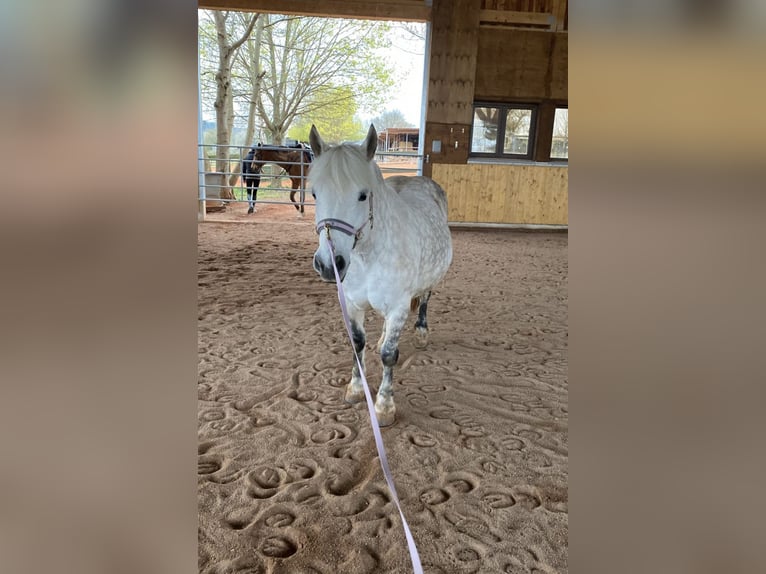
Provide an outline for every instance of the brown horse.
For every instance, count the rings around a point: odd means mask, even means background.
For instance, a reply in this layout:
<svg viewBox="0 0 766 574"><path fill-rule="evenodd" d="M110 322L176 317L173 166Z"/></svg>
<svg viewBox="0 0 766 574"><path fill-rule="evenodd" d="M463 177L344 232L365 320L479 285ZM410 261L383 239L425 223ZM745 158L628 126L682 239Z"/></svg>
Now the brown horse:
<svg viewBox="0 0 766 574"><path fill-rule="evenodd" d="M299 143L293 146L267 146L259 144L253 148L255 152L247 170L249 174L261 174L262 166L268 163L275 164L285 170L292 183L292 190L290 194L290 200L302 215L304 211L304 199L306 186L305 182L308 174L309 166L313 159L313 154L310 148ZM249 186L254 184L253 200L257 193L260 177L257 181L253 181ZM301 202L296 201L295 196L299 190L301 194Z"/></svg>

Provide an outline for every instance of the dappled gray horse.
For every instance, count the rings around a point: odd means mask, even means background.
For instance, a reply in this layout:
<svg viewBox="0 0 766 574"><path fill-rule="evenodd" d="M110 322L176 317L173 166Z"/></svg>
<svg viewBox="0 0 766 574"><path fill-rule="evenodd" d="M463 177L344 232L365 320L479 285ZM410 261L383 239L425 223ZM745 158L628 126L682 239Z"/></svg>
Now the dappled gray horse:
<svg viewBox="0 0 766 574"><path fill-rule="evenodd" d="M384 179L378 166L373 160L377 145L377 133L372 125L363 144L326 145L315 128L311 126L310 143L315 157L308 181L316 201L316 223L320 242L313 259L313 266L324 281L335 281L333 261L341 279L351 324L353 343L362 363L364 359L365 336L364 321L366 311L371 308L384 318L384 327L378 345L383 366L383 376L375 403L375 410L381 427L395 422L395 407L393 397L393 369L398 360L399 339L410 311L418 309L418 317L415 326L418 347L427 344L427 306L432 289L446 274L452 259L451 235L447 223L447 200L443 189L430 178L397 176ZM346 401L354 403L365 399L359 369L355 362L345 396Z"/></svg>

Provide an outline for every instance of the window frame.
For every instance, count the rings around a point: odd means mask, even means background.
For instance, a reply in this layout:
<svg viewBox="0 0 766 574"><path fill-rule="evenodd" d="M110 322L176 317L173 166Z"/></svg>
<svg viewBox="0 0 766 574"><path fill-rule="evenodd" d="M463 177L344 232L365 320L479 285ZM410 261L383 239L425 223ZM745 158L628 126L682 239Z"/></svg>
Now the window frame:
<svg viewBox="0 0 766 574"><path fill-rule="evenodd" d="M554 105L554 124L552 128L551 141L551 148L548 152L549 161L557 163L568 163L568 135L567 138L567 157L563 158L555 157L552 156L553 144L553 138L555 135L555 112L559 109L564 109L568 110L568 103L564 104L558 104L558 103ZM567 125L568 123L568 117L567 119Z"/></svg>
<svg viewBox="0 0 766 574"><path fill-rule="evenodd" d="M537 134L538 104L526 102L522 103L503 103L479 101L473 103L472 108L471 130L469 136L469 158L512 159L533 161ZM511 109L531 110L528 141L526 154L508 153L503 152L508 112ZM495 108L499 110L498 129L494 152L477 152L472 150L475 122L476 108Z"/></svg>

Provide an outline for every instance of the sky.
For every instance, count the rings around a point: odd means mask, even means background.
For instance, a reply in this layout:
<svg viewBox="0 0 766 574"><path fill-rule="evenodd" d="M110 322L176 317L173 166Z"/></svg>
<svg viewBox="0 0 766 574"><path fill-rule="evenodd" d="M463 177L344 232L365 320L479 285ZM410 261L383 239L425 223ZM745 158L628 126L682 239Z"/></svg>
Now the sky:
<svg viewBox="0 0 766 574"><path fill-rule="evenodd" d="M423 77L424 63L425 41L416 39L394 26L392 32L392 47L380 55L395 64L397 70L402 74L401 81L396 84L393 90L386 110L399 109L408 121L416 127L420 127L422 96L424 82ZM420 24L422 31L425 37L425 24Z"/></svg>

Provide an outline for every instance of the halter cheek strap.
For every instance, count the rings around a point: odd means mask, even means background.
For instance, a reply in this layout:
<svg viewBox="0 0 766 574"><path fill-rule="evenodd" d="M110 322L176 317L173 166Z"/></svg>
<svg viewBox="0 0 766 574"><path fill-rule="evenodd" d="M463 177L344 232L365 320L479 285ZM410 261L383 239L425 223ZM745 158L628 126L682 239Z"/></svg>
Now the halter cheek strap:
<svg viewBox="0 0 766 574"><path fill-rule="evenodd" d="M369 224L371 230L373 227L373 195L371 191L369 194L369 217L362 225L357 228L342 220L331 218L327 218L317 222L316 227L317 234L321 234L322 230L326 230L329 237L329 230L334 229L355 238L354 246L359 239L364 228Z"/></svg>

